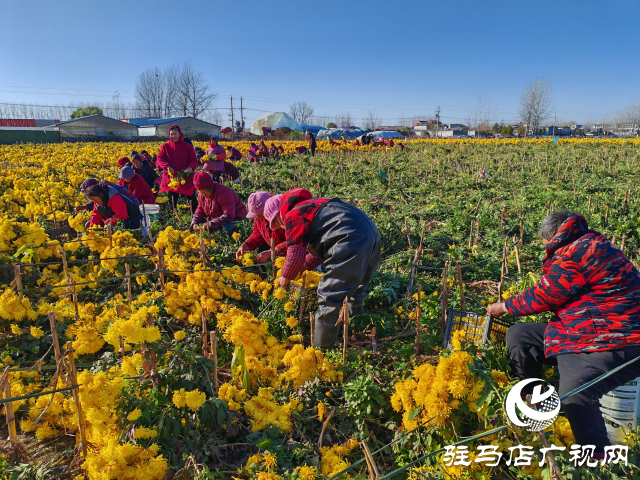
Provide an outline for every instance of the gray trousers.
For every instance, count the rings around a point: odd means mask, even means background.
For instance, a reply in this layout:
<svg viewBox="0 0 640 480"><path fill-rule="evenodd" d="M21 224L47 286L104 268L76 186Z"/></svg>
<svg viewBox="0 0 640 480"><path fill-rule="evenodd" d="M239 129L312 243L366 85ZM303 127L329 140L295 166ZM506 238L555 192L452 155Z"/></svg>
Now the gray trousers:
<svg viewBox="0 0 640 480"><path fill-rule="evenodd" d="M363 313L363 303L367 293L367 287L380 262L381 246L381 238L377 228L373 222L364 212L349 204L336 199L327 203L316 215L313 222L311 238L308 250L319 258L324 259L323 265L326 271L318 286L318 299L319 307L315 317L314 339L316 347L325 349L333 346L339 335L340 327L335 326L345 297L349 297L349 314L355 316Z"/></svg>

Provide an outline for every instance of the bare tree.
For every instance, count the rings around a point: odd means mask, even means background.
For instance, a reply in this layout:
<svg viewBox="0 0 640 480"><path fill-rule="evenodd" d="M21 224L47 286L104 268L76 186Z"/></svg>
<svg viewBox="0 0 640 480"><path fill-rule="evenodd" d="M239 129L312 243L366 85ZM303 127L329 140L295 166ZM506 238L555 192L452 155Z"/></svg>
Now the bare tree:
<svg viewBox="0 0 640 480"><path fill-rule="evenodd" d="M537 77L529 84L525 86L521 94L520 100L519 113L521 121L527 125L527 134L536 133L542 119L550 116L551 112L552 98L552 87L551 83L548 79Z"/></svg>
<svg viewBox="0 0 640 480"><path fill-rule="evenodd" d="M472 125L477 130L483 133L491 132L491 127L497 116L497 111L493 109L488 99L479 96L477 107L475 111L468 114L467 125L470 129Z"/></svg>
<svg viewBox="0 0 640 480"><path fill-rule="evenodd" d="M104 111L107 116L120 120L127 118L128 116L127 108L124 103L122 103L120 98L120 94L117 90L112 98L112 102L106 104Z"/></svg>
<svg viewBox="0 0 640 480"><path fill-rule="evenodd" d="M211 107L217 95L210 90L210 86L204 79L202 72L194 70L190 61L186 61L183 65L178 78L178 86L179 96L178 105L184 116L189 115L196 119Z"/></svg>
<svg viewBox="0 0 640 480"><path fill-rule="evenodd" d="M364 119L364 128L375 130L381 125L381 121L380 117L376 114L375 110L368 110L367 115Z"/></svg>
<svg viewBox="0 0 640 480"><path fill-rule="evenodd" d="M166 91L164 77L162 73L158 67L153 67L146 70L141 73L136 80L135 90L136 104L137 108L148 116L158 117L162 117Z"/></svg>
<svg viewBox="0 0 640 480"><path fill-rule="evenodd" d="M308 123L313 115L314 111L315 111L313 107L307 103L303 101L297 101L290 105L289 110L289 114L296 122L303 123Z"/></svg>
<svg viewBox="0 0 640 480"><path fill-rule="evenodd" d="M326 125L332 121L331 117L328 115L315 115L311 117L310 116L309 122L306 122L313 125L316 125L326 127Z"/></svg>
<svg viewBox="0 0 640 480"><path fill-rule="evenodd" d="M175 64L165 68L164 72L165 96L165 100L163 108L163 117L168 118L175 114L178 110L178 105L180 93L179 85L180 69L180 64Z"/></svg>
<svg viewBox="0 0 640 480"><path fill-rule="evenodd" d="M352 118L349 112L343 112L335 116L334 122L341 128L348 128L348 127L352 126L353 122Z"/></svg>

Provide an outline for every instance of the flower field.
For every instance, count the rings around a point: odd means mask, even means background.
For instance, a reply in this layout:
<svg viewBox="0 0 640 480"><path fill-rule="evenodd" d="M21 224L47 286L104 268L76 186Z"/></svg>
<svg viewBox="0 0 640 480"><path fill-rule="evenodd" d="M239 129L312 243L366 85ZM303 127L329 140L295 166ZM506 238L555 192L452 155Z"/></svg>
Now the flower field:
<svg viewBox="0 0 640 480"><path fill-rule="evenodd" d="M165 206L148 231L83 229L89 213L73 211L84 199L78 187L87 178L116 180L118 159L134 149L156 154L161 144L88 143L0 146L0 352L5 398L18 398L3 405L2 419L7 419L0 448L0 478L176 479L199 478L276 480L282 478L303 480L384 476L444 446L507 424L503 403L513 379L502 343L496 338L479 347L464 330L453 330L450 350L442 347L446 310L483 313L487 304L520 292L538 280L544 250L536 232L540 222L550 210L569 209L584 214L591 228L603 232L636 263L640 246L639 140L628 140L419 140L392 147L355 146L350 142L319 142L315 157L293 154L308 142L281 142L286 155L262 163L238 162L242 182L232 186L244 201L256 189L282 193L291 187L307 187L315 196L338 197L359 207L374 220L383 238L382 263L372 282L364 313L349 320L346 348L323 351L311 347L309 314L297 291L317 286L321 273L309 271L286 290L275 286L284 258L259 266L250 253L235 263L235 252L252 229L247 220L233 236L189 233L190 210L185 202L174 213ZM439 453L397 474L397 478L552 478L546 465L447 466ZM556 455L565 478L638 478L640 442L637 432L628 436L629 465L592 469L572 466L567 455ZM540 438L514 426L471 443L507 448L521 443L541 447ZM550 443L569 447L574 441L568 421L561 417L546 433ZM65 221L74 230L66 237L57 236ZM557 368L544 372L550 382L558 381ZM235 147L246 153L250 142L229 142ZM544 321L548 315L519 320Z"/></svg>

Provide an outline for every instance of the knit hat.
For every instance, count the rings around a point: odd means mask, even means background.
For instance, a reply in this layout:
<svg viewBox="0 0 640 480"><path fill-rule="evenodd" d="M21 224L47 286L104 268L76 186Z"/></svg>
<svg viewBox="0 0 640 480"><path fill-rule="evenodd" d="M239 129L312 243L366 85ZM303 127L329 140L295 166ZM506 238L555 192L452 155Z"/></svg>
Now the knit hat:
<svg viewBox="0 0 640 480"><path fill-rule="evenodd" d="M270 198L270 193L263 191L257 191L250 195L247 202L248 210L247 218L253 218L259 215L264 212L265 206L266 201Z"/></svg>
<svg viewBox="0 0 640 480"><path fill-rule="evenodd" d="M130 158L134 159L132 158L136 155L140 155L139 154L138 152L134 150L135 151L131 151L130 156Z"/></svg>
<svg viewBox="0 0 640 480"><path fill-rule="evenodd" d="M197 172L193 178L194 185L196 189L202 189L209 186L214 185L214 180L208 173L204 172Z"/></svg>
<svg viewBox="0 0 640 480"><path fill-rule="evenodd" d="M133 168L131 166L127 165L122 168L120 172L119 178L124 179L132 178L135 176L135 172Z"/></svg>
<svg viewBox="0 0 640 480"><path fill-rule="evenodd" d="M123 157L118 160L118 165L121 169L123 167L128 163L130 163L130 161L128 157Z"/></svg>
<svg viewBox="0 0 640 480"><path fill-rule="evenodd" d="M80 191L83 192L93 185L97 185L99 183L97 179L92 178L88 178L90 179L87 179L82 183L80 187Z"/></svg>
<svg viewBox="0 0 640 480"><path fill-rule="evenodd" d="M284 194L279 194L271 197L267 200L264 207L263 214L265 218L269 223L270 228L274 229L272 223L277 216L280 210L280 201L283 195Z"/></svg>

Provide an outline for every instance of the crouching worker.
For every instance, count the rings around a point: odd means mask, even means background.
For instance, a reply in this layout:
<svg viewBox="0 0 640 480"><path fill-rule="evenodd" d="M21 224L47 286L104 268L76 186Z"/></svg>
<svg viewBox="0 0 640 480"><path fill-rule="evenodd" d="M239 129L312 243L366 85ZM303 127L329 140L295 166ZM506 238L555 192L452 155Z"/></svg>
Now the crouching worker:
<svg viewBox="0 0 640 480"><path fill-rule="evenodd" d="M336 198L332 199L327 198L313 199L309 190L298 188L287 191L280 199L279 212L273 216L273 227L284 227L287 243L287 253L279 284L283 288L304 269L305 258L308 250L323 263L326 273L320 281L318 288L319 309L316 313L314 335L315 345L320 348L331 348L337 339L340 328L335 325L345 297L349 299L349 313L354 316L362 313L367 287L380 262L381 238L376 226L366 214L357 208Z"/></svg>
<svg viewBox="0 0 640 480"><path fill-rule="evenodd" d="M506 335L507 348L513 372L519 379L542 378L543 365L556 365L560 376L558 394L562 396L640 355L640 274L624 254L600 233L589 229L584 216L568 211L553 212L543 220L539 232L546 250L541 279L537 284L522 293L487 307L487 312L498 317L506 313L517 316L531 315L549 311L555 313L549 323L518 323L509 328ZM577 445L595 445L596 458L604 459L604 447L610 445L600 407L599 400L603 395L640 375L640 359L562 402L564 413L570 423ZM525 387L524 393L531 393L535 382Z"/></svg>
<svg viewBox="0 0 640 480"><path fill-rule="evenodd" d="M236 253L236 261L240 261L241 256L248 252L260 249L266 249L256 255L256 262L261 263L267 262L271 256L270 244L273 238L275 245L275 252L276 256L285 256L287 249L285 238L285 231L281 228L272 229L269 222L264 216L265 205L271 196L268 192L262 191L257 191L250 195L247 202L248 210L247 218L253 218L253 227L252 234L243 243L238 249Z"/></svg>
<svg viewBox="0 0 640 480"><path fill-rule="evenodd" d="M89 222L89 226L97 226L114 225L121 219L125 228L130 229L135 229L140 228L141 215L138 205L136 205L126 196L121 194L114 188L105 184L98 183L87 188L85 194L90 201L93 202L93 211Z"/></svg>
<svg viewBox="0 0 640 480"><path fill-rule="evenodd" d="M198 206L192 219L191 226L192 231L205 228L211 231L223 228L226 233L231 234L235 229L239 221L246 218L247 211L245 206L237 195L234 190L221 184L214 182L213 178L206 172L197 172L193 179L194 185L198 192Z"/></svg>
<svg viewBox="0 0 640 480"><path fill-rule="evenodd" d="M119 176L119 185L127 188L140 202L148 205L157 203L150 187L141 176L136 173L133 167L127 165L121 169Z"/></svg>

